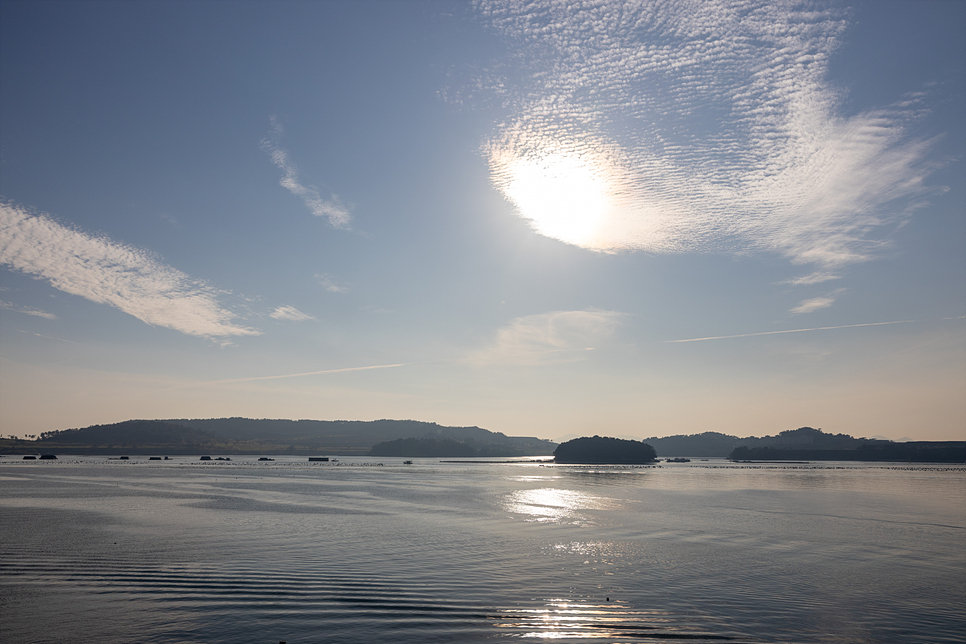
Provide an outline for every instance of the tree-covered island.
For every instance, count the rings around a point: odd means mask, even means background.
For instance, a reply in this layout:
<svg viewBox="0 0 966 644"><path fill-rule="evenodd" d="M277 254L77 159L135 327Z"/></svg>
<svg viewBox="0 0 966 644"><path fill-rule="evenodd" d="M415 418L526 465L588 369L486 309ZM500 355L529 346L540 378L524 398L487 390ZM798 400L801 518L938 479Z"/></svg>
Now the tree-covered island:
<svg viewBox="0 0 966 644"><path fill-rule="evenodd" d="M656 452L651 445L639 441L597 436L589 437L583 437L571 440L559 445L554 452L555 462L561 464L647 464L656 461Z"/></svg>

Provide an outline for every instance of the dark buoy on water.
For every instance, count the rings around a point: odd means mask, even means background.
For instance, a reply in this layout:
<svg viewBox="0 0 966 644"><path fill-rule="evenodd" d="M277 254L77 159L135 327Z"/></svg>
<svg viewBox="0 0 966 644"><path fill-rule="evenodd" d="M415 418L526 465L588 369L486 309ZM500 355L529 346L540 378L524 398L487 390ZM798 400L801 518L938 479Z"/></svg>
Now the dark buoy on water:
<svg viewBox="0 0 966 644"><path fill-rule="evenodd" d="M608 601L610 601L609 597L606 597L606 601L610 602Z"/></svg>

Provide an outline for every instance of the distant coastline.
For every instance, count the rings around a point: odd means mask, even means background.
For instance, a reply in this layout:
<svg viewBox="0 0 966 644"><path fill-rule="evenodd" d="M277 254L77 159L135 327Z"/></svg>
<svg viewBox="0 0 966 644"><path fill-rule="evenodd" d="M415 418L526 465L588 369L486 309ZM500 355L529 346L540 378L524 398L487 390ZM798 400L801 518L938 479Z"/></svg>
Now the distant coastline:
<svg viewBox="0 0 966 644"><path fill-rule="evenodd" d="M550 456L557 444L551 441L530 437L509 436L477 427L455 427L414 420L336 421L231 418L214 419L138 420L42 433L37 440L0 439L0 454L35 454L39 452L81 455L191 455L210 454L233 455L331 455L364 456L378 443L403 439L446 441L445 445L456 444L460 449L451 456Z"/></svg>
<svg viewBox="0 0 966 644"><path fill-rule="evenodd" d="M404 420L344 421L249 419L239 417L212 419L138 420L42 433L36 440L12 438L0 439L0 455L34 455L43 453L116 456L134 454L149 456L214 454L315 456L319 455L433 457L498 457L551 456L559 446L556 442L532 437L517 437L476 427L450 427L422 421ZM648 444L660 457L725 458L738 461L839 461L966 463L966 441L921 441L899 442L827 433L819 429L802 427L769 436L744 438L711 431L698 434L647 438L627 443Z"/></svg>
<svg viewBox="0 0 966 644"><path fill-rule="evenodd" d="M726 458L741 461L773 460L778 461L821 461L944 462L959 463L966 462L966 441L931 441L897 442L882 439L856 438L846 434L832 434L808 426L792 430L786 430L774 435L759 437L741 437L714 432L644 439L662 456Z"/></svg>
<svg viewBox="0 0 966 644"><path fill-rule="evenodd" d="M730 454L729 459L735 461L849 461L872 462L965 463L966 461L966 441L926 442L916 442L896 443L884 445L864 445L854 449L825 450L813 449L780 449L769 447L750 448L746 447L738 447Z"/></svg>

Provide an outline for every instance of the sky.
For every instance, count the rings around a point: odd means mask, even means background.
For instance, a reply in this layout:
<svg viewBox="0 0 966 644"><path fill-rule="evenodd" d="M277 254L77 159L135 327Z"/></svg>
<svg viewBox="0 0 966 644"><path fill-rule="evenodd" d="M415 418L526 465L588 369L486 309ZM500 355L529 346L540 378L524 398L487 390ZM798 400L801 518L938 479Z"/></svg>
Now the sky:
<svg viewBox="0 0 966 644"><path fill-rule="evenodd" d="M22 436L137 418L413 419L550 439L594 434L635 438L714 431L760 437L803 426L856 436L925 440L966 440L966 3L955 0L858 2L532 0L313 2L59 2L1 0L0 5L0 434Z"/></svg>

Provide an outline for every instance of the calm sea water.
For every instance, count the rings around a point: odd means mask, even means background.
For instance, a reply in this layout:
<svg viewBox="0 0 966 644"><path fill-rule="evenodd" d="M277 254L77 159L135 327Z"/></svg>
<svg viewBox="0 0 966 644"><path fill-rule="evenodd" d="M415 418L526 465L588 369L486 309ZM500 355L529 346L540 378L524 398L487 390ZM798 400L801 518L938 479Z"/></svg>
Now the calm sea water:
<svg viewBox="0 0 966 644"><path fill-rule="evenodd" d="M426 459L405 466L400 459L344 458L338 463L308 463L281 457L267 464L240 460L203 464L191 456L166 462L65 457L55 462L25 462L5 456L0 459L0 640L5 644L36 642L175 642L274 643L471 642L521 638L563 639L572 642L963 642L966 637L966 469L962 466L905 466L857 464L734 465L714 460L645 468L540 466L526 463L459 464Z"/></svg>

